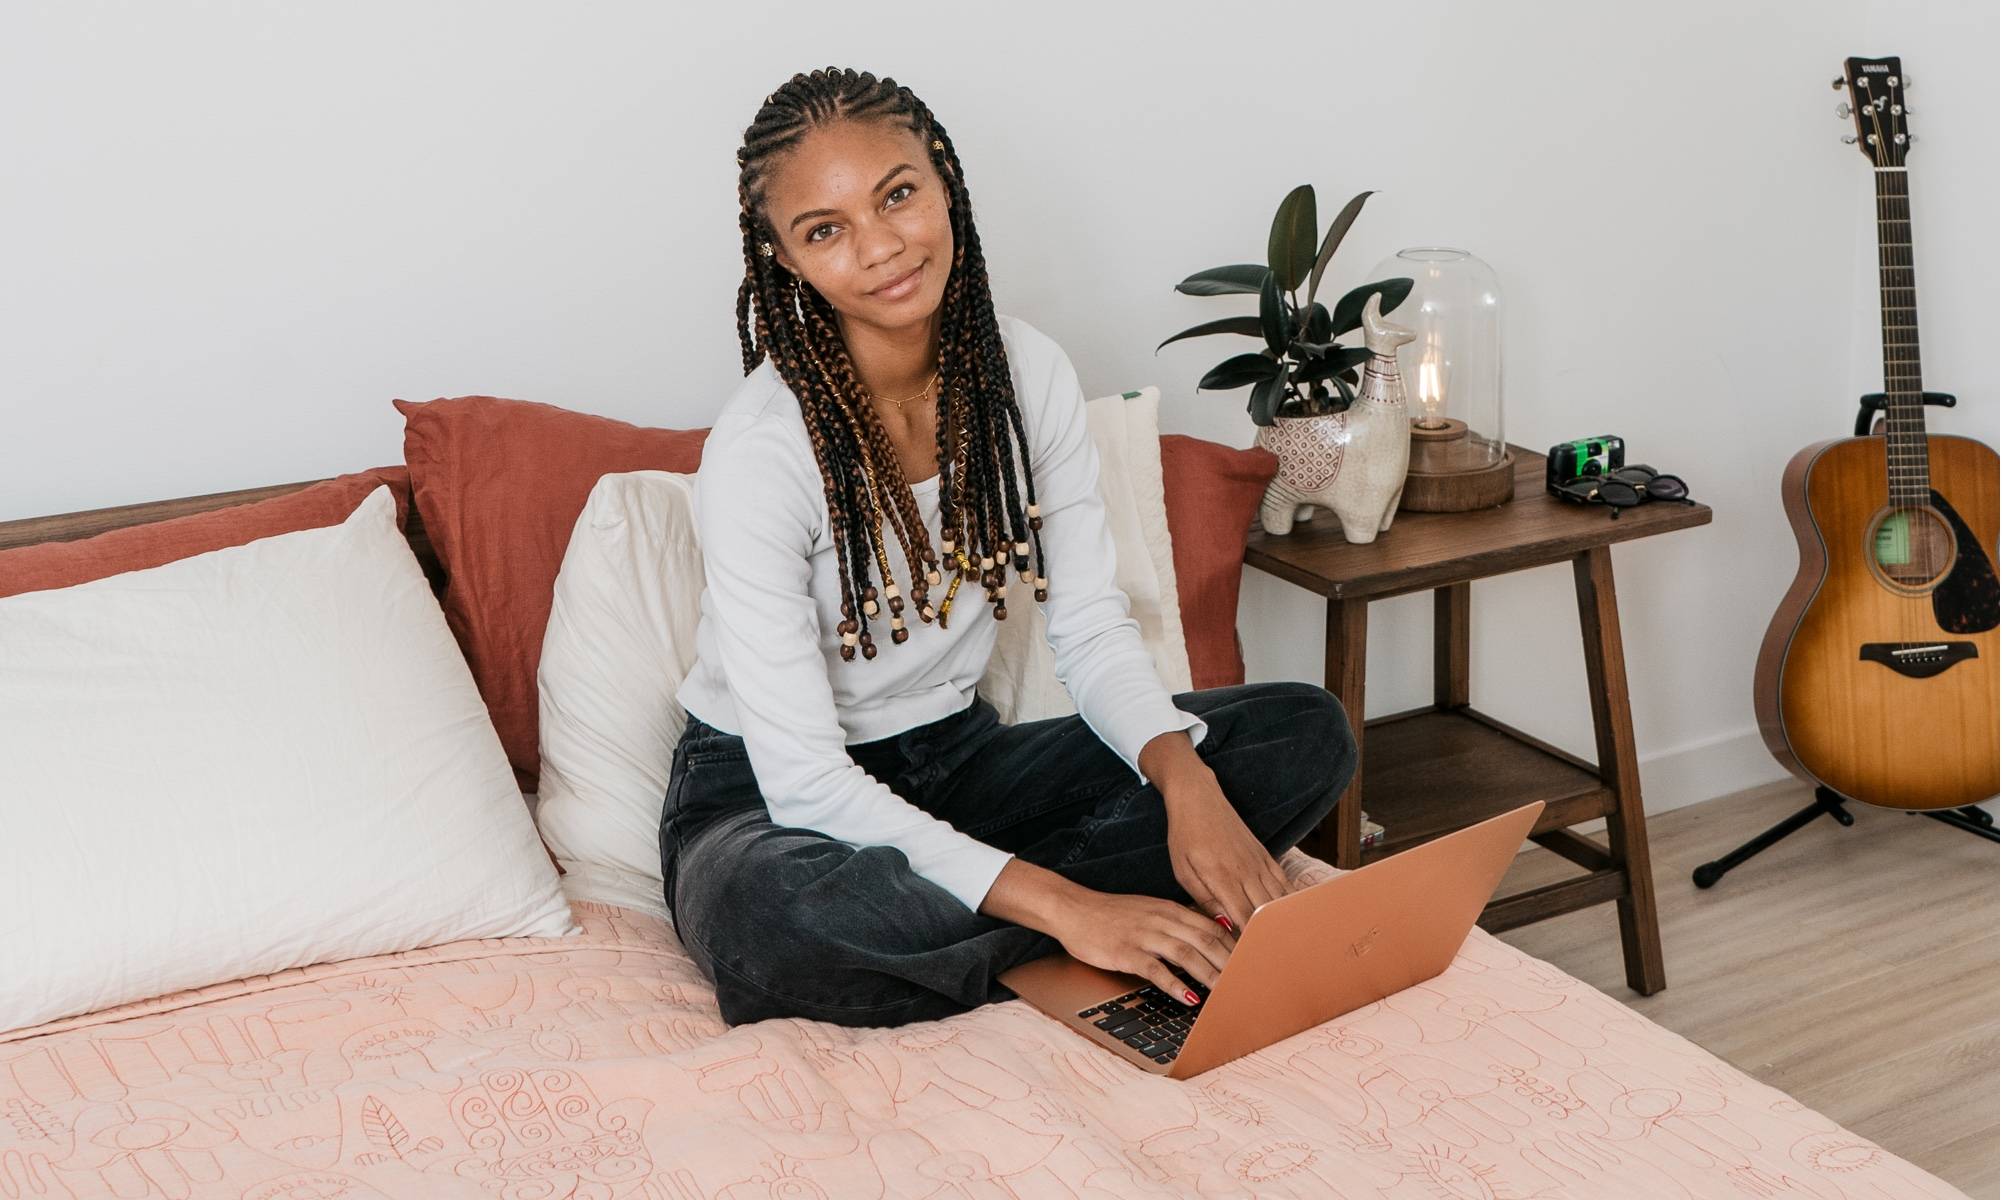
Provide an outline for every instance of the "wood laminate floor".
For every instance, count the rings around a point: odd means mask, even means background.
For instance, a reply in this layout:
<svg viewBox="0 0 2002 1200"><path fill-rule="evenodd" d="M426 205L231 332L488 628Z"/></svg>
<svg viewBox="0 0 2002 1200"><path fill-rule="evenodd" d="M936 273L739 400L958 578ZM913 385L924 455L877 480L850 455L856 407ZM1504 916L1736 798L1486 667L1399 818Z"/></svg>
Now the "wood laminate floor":
<svg viewBox="0 0 2002 1200"><path fill-rule="evenodd" d="M1928 818L1854 804L1855 825L1845 828L1825 816L1732 871L1711 889L1697 890L1690 877L1697 864L1717 858L1811 800L1810 789L1789 781L1663 813L1648 819L1668 986L1651 997L1626 987L1614 906L1606 904L1504 933L1502 940L1557 965L1747 1072L1978 1198L1998 1197L1998 872L1996 845ZM1568 877L1577 868L1537 848L1520 855L1501 886L1502 894Z"/></svg>

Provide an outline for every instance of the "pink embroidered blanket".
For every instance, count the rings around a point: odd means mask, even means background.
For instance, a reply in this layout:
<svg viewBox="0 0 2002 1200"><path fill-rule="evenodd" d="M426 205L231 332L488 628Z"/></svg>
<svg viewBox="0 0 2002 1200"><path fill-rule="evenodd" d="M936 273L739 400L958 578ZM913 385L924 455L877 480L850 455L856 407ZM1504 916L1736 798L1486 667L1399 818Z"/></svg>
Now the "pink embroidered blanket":
<svg viewBox="0 0 2002 1200"><path fill-rule="evenodd" d="M1187 1082L1166 1081L1131 1069L1018 1000L906 1028L854 1029L796 1019L725 1029L708 986L662 921L622 909L580 903L581 938L476 941L250 979L0 1036L0 1197L328 1200L335 1197L706 1200L908 1197L1391 1197L1397 1200L1711 1200L1912 1200L1960 1193L1565 974L1477 930L1445 975ZM1295 879L1322 878L1334 869L1295 850L1283 861Z"/></svg>

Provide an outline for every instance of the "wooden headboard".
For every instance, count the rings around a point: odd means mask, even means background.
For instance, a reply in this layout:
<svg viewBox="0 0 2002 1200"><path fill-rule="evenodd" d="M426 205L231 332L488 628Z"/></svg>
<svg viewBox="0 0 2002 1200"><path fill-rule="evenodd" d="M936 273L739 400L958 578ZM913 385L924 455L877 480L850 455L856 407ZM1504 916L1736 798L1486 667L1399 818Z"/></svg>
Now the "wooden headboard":
<svg viewBox="0 0 2002 1200"><path fill-rule="evenodd" d="M41 543L77 540L113 530L265 500L305 488L324 480L309 480L263 487L0 522L0 550ZM434 591L442 593L445 574L421 522L417 508L407 494L402 498L407 514L405 536Z"/></svg>

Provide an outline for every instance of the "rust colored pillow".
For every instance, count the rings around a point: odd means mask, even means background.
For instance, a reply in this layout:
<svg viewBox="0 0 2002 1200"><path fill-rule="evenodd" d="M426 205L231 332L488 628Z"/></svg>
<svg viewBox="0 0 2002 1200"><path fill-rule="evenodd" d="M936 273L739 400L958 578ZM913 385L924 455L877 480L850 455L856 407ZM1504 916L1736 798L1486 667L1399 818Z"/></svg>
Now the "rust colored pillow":
<svg viewBox="0 0 2002 1200"><path fill-rule="evenodd" d="M1193 688L1200 689L1244 683L1245 669L1236 621L1245 542L1267 485L1277 473L1277 456L1260 447L1238 449L1185 435L1163 434L1161 446L1165 506Z"/></svg>
<svg viewBox="0 0 2002 1200"><path fill-rule="evenodd" d="M41 543L0 551L0 597L72 586L123 573L155 567L214 550L237 546L265 537L340 524L376 486L390 485L396 506L399 528L407 524L410 489L409 474L403 466L388 466L334 477L277 497L103 532L94 536L70 541Z"/></svg>
<svg viewBox="0 0 2002 1200"><path fill-rule="evenodd" d="M442 605L524 791L535 791L539 775L537 667L555 580L573 528L593 486L603 474L645 470L693 473L709 429L677 430L648 428L537 402L473 395L423 402L392 401L405 418L405 456L418 513L447 577Z"/></svg>

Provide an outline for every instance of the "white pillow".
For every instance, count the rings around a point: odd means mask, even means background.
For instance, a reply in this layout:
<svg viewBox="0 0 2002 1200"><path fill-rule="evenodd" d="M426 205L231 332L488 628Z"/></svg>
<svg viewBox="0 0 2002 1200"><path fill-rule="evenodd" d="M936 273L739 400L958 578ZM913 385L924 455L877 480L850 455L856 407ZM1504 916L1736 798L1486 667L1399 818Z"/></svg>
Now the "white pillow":
<svg viewBox="0 0 2002 1200"><path fill-rule="evenodd" d="M576 931L463 657L396 522L389 488L377 487L342 524L281 535L75 586L0 598L0 1031L283 968L482 937L568 934Z"/></svg>
<svg viewBox="0 0 2002 1200"><path fill-rule="evenodd" d="M1164 499L1158 423L1159 390L1152 386L1087 402L1088 427L1100 459L1100 490L1116 552L1115 581L1128 598L1131 611L1153 656L1157 675L1171 694L1191 690L1192 681L1180 613ZM995 652L976 690L994 705L1003 722L1013 724L1076 713L1075 705L1057 677L1040 605L1030 604L1022 608L1025 619L999 622Z"/></svg>
<svg viewBox="0 0 2002 1200"><path fill-rule="evenodd" d="M687 718L674 696L693 662L704 571L693 519L693 476L654 471L602 475L580 513L558 575L538 669L541 774L536 822L565 872L564 887L571 898L617 904L666 918L659 867L658 825L674 749ZM1090 401L1087 421L1102 462L1101 487L1118 554L1117 580L1127 593L1164 684L1174 693L1191 687L1161 489L1156 388ZM994 658L978 689L1009 724L1073 711L1055 672L1039 607L1030 604L1034 636L1011 636L1031 623L1013 618L1000 624Z"/></svg>
<svg viewBox="0 0 2002 1200"><path fill-rule="evenodd" d="M693 662L704 571L693 519L693 476L654 470L602 475L576 521L555 585L538 667L541 772L535 821L564 871L568 895L665 915L658 835L672 755L687 719L675 695Z"/></svg>

